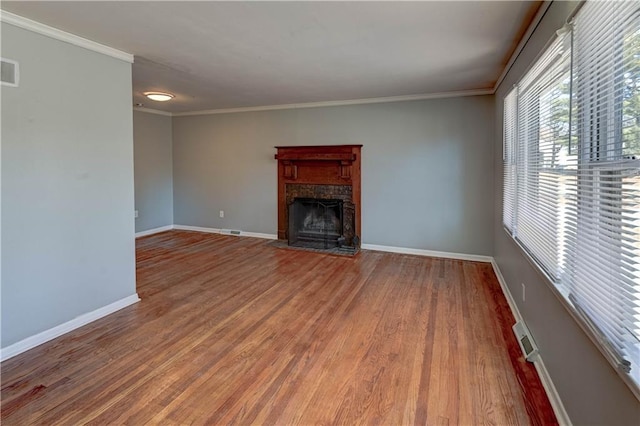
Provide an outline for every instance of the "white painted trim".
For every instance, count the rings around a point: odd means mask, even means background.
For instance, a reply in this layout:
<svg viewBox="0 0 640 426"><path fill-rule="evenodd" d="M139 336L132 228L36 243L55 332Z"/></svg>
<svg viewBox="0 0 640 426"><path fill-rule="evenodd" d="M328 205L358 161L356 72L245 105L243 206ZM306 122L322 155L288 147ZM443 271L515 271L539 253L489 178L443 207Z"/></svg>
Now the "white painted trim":
<svg viewBox="0 0 640 426"><path fill-rule="evenodd" d="M168 226L164 226L147 230L135 233L135 238L137 238L155 234L167 231L174 229L174 225L166 225Z"/></svg>
<svg viewBox="0 0 640 426"><path fill-rule="evenodd" d="M81 315L71 320L47 330L22 340L7 347L0 349L0 361L4 361L42 344L81 327L85 325L140 301L136 292L134 294L102 307L90 312Z"/></svg>
<svg viewBox="0 0 640 426"><path fill-rule="evenodd" d="M235 229L220 229L220 234L225 235L236 236L240 236L242 232L241 230Z"/></svg>
<svg viewBox="0 0 640 426"><path fill-rule="evenodd" d="M501 287L503 293L509 305L511 310L514 317L517 322L523 321L523 318L511 293L501 272L494 258L493 260L492 258L491 263L495 274Z"/></svg>
<svg viewBox="0 0 640 426"><path fill-rule="evenodd" d="M195 226L181 225L177 225L173 224L173 229L178 230L192 231L208 233L214 233L218 234L221 233L221 230L216 228L199 227Z"/></svg>
<svg viewBox="0 0 640 426"><path fill-rule="evenodd" d="M446 258L460 260L476 261L480 262L491 263L493 259L491 256L476 255L445 252L417 249L378 245L368 244L362 244L361 248L363 249L387 252L425 256ZM277 235L273 234L249 232L239 230L241 234L232 234L230 229L223 229L182 225L181 225L173 225L173 229L191 231L220 234L224 235L260 238L273 240L277 239Z"/></svg>
<svg viewBox="0 0 640 426"><path fill-rule="evenodd" d="M258 238L268 239L272 240L277 239L277 235L275 234L260 233L250 232L238 230L241 234L232 234L230 229L223 229L203 227L192 226L182 225L173 225L173 229L177 230L196 231L196 232L213 233L224 235L249 237Z"/></svg>
<svg viewBox="0 0 640 426"><path fill-rule="evenodd" d="M560 426L571 426L572 423L548 372L539 353L534 363L536 370L551 404L557 419Z"/></svg>
<svg viewBox="0 0 640 426"><path fill-rule="evenodd" d="M262 111L291 109L310 108L340 106L381 103L411 101L446 98L471 96L490 95L494 93L493 89L478 89L476 90L470 90L450 92L396 96L347 100L316 102L276 105L220 109L212 109L208 110L174 113L173 116L188 116L233 113Z"/></svg>
<svg viewBox="0 0 640 426"><path fill-rule="evenodd" d="M278 235L274 234L259 233L251 232L247 232L241 231L241 236L266 239L272 240L276 240Z"/></svg>
<svg viewBox="0 0 640 426"><path fill-rule="evenodd" d="M564 406L539 352L533 363L539 376L559 424L562 426L571 426L572 424ZM511 293L496 261L492 258L491 263L495 274L501 287L503 293L509 305L513 315L516 321L523 321L523 318Z"/></svg>
<svg viewBox="0 0 640 426"><path fill-rule="evenodd" d="M10 24L23 29L27 30L58 40L65 42L130 63L134 62L134 55L122 51L81 37L52 27L3 10L0 10L0 22Z"/></svg>
<svg viewBox="0 0 640 426"><path fill-rule="evenodd" d="M491 256L477 255L457 253L436 251L419 249L398 247L370 244L361 244L362 249L379 251L406 254L443 258L483 262L489 263L493 260Z"/></svg>
<svg viewBox="0 0 640 426"><path fill-rule="evenodd" d="M174 115L170 112L153 109L144 107L140 107L134 106L132 110L148 113L166 116L170 117Z"/></svg>

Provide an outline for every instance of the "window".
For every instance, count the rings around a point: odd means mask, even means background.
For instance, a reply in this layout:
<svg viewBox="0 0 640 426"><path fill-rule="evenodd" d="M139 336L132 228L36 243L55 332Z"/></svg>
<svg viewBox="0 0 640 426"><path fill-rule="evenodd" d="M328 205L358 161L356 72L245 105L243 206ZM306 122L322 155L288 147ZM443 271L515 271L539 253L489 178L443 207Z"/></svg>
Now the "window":
<svg viewBox="0 0 640 426"><path fill-rule="evenodd" d="M563 253L567 238L567 216L570 212L571 184L576 179L575 156L571 151L570 140L570 122L571 50L570 35L557 39L516 87L505 97L504 110L504 193L503 216L505 226L550 277L556 279L563 264Z"/></svg>
<svg viewBox="0 0 640 426"><path fill-rule="evenodd" d="M600 343L604 353L630 383L636 394L640 392L640 2L587 2L577 14L570 31L563 31L504 100L504 202L503 219L505 227L549 278Z"/></svg>
<svg viewBox="0 0 640 426"><path fill-rule="evenodd" d="M512 231L515 220L516 173L516 148L515 144L517 139L517 122L517 88L514 88L506 97L504 103L504 138L503 153L504 169L503 212L504 224L507 229Z"/></svg>

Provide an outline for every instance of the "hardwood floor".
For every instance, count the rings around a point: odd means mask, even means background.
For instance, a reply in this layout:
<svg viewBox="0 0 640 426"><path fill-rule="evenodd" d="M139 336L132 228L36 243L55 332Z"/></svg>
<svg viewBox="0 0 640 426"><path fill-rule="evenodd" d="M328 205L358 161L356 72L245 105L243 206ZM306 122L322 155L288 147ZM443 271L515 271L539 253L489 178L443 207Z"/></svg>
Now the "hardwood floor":
<svg viewBox="0 0 640 426"><path fill-rule="evenodd" d="M510 329L513 319L489 264L365 251L353 258L274 248L264 240L180 231L173 231L137 239L138 292L143 301L2 363L2 425L67 424L329 424L552 424L557 422L532 365L523 361Z"/></svg>

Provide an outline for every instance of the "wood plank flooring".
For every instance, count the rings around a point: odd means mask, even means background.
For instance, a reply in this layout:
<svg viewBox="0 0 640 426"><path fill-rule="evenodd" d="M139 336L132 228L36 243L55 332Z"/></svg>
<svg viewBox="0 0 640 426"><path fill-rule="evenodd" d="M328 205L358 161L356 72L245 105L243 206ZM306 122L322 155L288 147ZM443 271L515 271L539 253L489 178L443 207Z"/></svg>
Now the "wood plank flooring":
<svg viewBox="0 0 640 426"><path fill-rule="evenodd" d="M489 264L365 251L352 258L270 247L265 240L180 231L172 231L137 239L137 280L141 302L2 363L1 415L2 425L53 424L69 425L216 424L374 424L397 425L553 424L557 422L532 365L523 361L510 330L513 319Z"/></svg>

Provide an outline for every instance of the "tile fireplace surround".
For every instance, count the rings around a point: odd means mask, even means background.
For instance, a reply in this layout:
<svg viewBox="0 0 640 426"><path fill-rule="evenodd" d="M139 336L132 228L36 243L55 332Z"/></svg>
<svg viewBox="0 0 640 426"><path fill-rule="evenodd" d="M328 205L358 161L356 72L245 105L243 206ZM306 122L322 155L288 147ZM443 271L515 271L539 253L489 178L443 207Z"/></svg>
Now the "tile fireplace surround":
<svg viewBox="0 0 640 426"><path fill-rule="evenodd" d="M295 198L313 198L323 200L342 200L344 208L344 220L343 227L347 246L359 247L361 239L361 145L333 145L329 146L278 146L275 157L278 161L278 240L288 240L288 229L289 223L288 208Z"/></svg>

